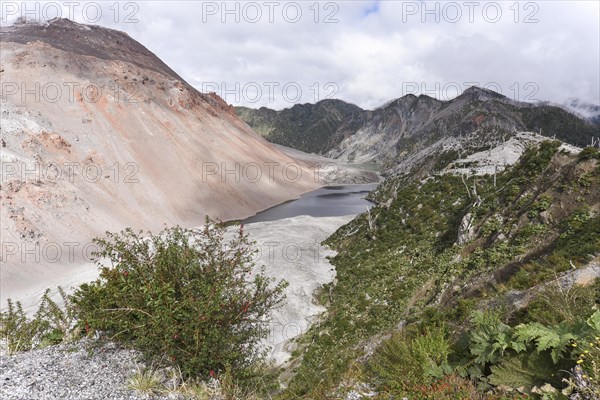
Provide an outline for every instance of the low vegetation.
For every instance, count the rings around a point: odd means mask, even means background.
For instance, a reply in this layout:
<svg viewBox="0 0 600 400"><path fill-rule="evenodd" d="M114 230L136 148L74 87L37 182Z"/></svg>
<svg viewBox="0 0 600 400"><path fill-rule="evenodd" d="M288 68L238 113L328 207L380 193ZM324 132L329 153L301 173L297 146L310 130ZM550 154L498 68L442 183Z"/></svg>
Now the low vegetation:
<svg viewBox="0 0 600 400"><path fill-rule="evenodd" d="M560 142L544 142L527 150L517 165L496 177L439 175L418 181L406 177L390 178L375 195L380 205L341 228L326 242L339 252L332 260L337 269L337 282L322 289L320 299L329 311L297 344L298 368L283 398L331 398L348 379L373 385L381 398L437 399L444 398L566 398L568 391L581 393L581 387L593 387L592 366L577 376L578 353L572 345L580 342L591 343L598 335L600 284L555 291L563 294L551 296L553 282L569 286L571 271L586 265L600 254L600 170L589 149L579 157L559 151Z"/></svg>
<svg viewBox="0 0 600 400"><path fill-rule="evenodd" d="M100 249L97 254L98 260L109 261L111 265L102 267L99 280L90 284L83 284L71 298L78 311L77 320L82 329L106 332L112 339L132 344L150 357L166 357L168 361L180 367L185 376L208 376L230 368L238 375L247 374L264 359L265 352L258 344L268 334L265 317L271 309L281 304L285 282L275 283L260 273L256 274L253 261L254 251L241 227L238 236L226 244L223 237L225 229L208 222L202 230L187 230L177 227L165 230L157 235L141 235L128 230L96 241Z"/></svg>
<svg viewBox="0 0 600 400"><path fill-rule="evenodd" d="M75 325L75 317L76 311L69 297L60 286L58 289L59 301L53 301L50 290L46 290L42 298L37 312L30 318L24 311L21 303L8 299L5 311L0 312L0 340L2 340L2 347L9 355L20 351L24 351L70 341L79 337L80 331Z"/></svg>
<svg viewBox="0 0 600 400"><path fill-rule="evenodd" d="M281 304L284 285L253 272L252 247L242 229L234 240L225 244L223 227L208 221L204 230L167 229L154 237L126 231L98 240L101 275L97 281L80 287L72 296L62 294L62 308L46 294L37 315L28 319L19 303L11 303L1 315L1 330L7 350L15 352L99 332L105 337L137 348L158 366L178 371L177 379L161 378L152 370L142 370L130 378L130 386L148 392L177 390L195 398L249 399L253 398L314 399L345 398L352 392L369 390L373 399L407 398L411 400L466 399L597 399L600 391L600 283L589 263L598 262L600 254L600 166L596 150L586 149L576 156L559 150L560 142L544 142L527 150L517 165L496 176L436 175L420 180L404 176L389 178L375 195L378 205L338 230L326 243L339 252L331 261L337 271L336 281L320 289L317 299L328 311L296 343L286 388L281 390L264 366L264 351L259 345L268 311ZM579 271L585 279L574 278Z"/></svg>
<svg viewBox="0 0 600 400"><path fill-rule="evenodd" d="M151 361L162 367L176 368L181 374L182 382L213 379L223 376L235 376L235 383L229 386L269 389L271 384L265 371L266 350L259 342L268 335L266 314L283 302L285 282L275 282L267 277L253 264L255 249L241 226L236 237L226 242L224 238L224 227L207 220L203 230L188 230L178 227L166 229L156 235L138 233L128 230L95 240L100 250L94 255L101 271L98 281L82 285L69 297L60 289L62 307L45 294L38 312L31 319L25 314L20 303L9 301L7 310L1 313L0 330L8 351L12 353L59 342L86 335L98 335L137 349ZM130 377L130 386L146 392L159 391L159 378L153 370L147 370Z"/></svg>

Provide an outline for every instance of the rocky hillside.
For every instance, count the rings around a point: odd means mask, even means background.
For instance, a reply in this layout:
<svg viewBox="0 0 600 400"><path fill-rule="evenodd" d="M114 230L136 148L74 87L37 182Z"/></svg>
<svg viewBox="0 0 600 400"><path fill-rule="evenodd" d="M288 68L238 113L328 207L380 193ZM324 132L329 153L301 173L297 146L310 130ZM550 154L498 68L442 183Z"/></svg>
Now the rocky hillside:
<svg viewBox="0 0 600 400"><path fill-rule="evenodd" d="M338 100L324 100L314 104L298 104L288 109L277 111L262 107L258 110L245 107L236 107L236 112L238 116L270 142L286 146L309 153L324 154L336 146L346 137L351 135L365 123L369 114L357 106Z"/></svg>
<svg viewBox="0 0 600 400"><path fill-rule="evenodd" d="M486 136L479 142L484 147L498 141L505 140L518 131L529 131L580 146L590 145L592 137L600 137L600 126L555 106L517 102L495 92L473 86L456 98L448 101L441 101L425 95L417 96L409 94L373 111L355 110L346 122L342 121L323 132L314 126L327 126L329 118L337 118L339 113L328 114L328 108L305 105L293 112L294 108L277 112L265 109L257 110L238 110L238 114L253 127L260 127L260 132L269 140L292 147L306 145L306 137L318 141L319 145L312 146L310 150L324 152L330 157L344 161L361 163L374 162L393 168L408 158L434 144L445 144L449 141L458 142L465 136ZM470 138L465 142L469 147L472 142Z"/></svg>
<svg viewBox="0 0 600 400"><path fill-rule="evenodd" d="M495 175L454 173L451 165L424 179L410 174L388 178L373 197L380 204L338 230L326 242L339 253L331 261L337 272L336 282L321 289L318 300L329 310L297 344L294 376L283 398L317 398L502 399L541 398L543 392L555 392L553 399L591 399L600 392L600 376L592 365L600 359L593 337L600 336L600 281L594 281L600 274L600 151L589 147L580 152L571 150L555 140L531 144L516 164Z"/></svg>
<svg viewBox="0 0 600 400"><path fill-rule="evenodd" d="M234 110L216 95L199 93L146 48L124 33L104 28L77 24L65 19L58 19L45 24L20 24L0 29L0 75L3 84L1 122L2 180L0 184L1 217L0 222L3 244L10 243L10 250L3 249L1 289L2 300L18 292L42 290L60 276L70 276L87 258L85 246L94 236L128 227L157 230L164 224L200 225L205 215L225 220L243 218L317 187L312 171L259 136L236 116ZM38 249L27 255L22 254L25 248Z"/></svg>

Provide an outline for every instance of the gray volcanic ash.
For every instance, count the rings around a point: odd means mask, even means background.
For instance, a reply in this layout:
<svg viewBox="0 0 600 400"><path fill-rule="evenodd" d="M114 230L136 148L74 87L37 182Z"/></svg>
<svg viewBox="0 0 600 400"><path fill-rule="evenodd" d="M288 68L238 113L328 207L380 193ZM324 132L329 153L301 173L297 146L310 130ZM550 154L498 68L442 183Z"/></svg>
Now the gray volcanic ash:
<svg viewBox="0 0 600 400"><path fill-rule="evenodd" d="M292 198L317 186L310 169L268 143L237 118L232 108L216 95L199 93L153 54L126 34L100 27L82 25L61 19L45 24L25 24L1 28L0 76L2 80L1 142L2 177L0 190L2 250L1 290L2 298L47 284L59 276L67 276L84 263L90 250L85 245L96 235L125 228L158 230L165 224L200 225L205 215L224 220L242 218Z"/></svg>

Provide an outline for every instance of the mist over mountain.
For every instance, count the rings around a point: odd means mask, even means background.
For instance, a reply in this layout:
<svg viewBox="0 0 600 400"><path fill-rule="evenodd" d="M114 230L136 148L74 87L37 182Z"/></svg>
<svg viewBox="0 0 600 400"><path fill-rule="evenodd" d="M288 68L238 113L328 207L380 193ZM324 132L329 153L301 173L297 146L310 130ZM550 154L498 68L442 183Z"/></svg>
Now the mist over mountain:
<svg viewBox="0 0 600 400"><path fill-rule="evenodd" d="M584 102L578 99L571 99L564 103L564 106L570 109L586 118L591 121L597 124L600 124L600 105Z"/></svg>

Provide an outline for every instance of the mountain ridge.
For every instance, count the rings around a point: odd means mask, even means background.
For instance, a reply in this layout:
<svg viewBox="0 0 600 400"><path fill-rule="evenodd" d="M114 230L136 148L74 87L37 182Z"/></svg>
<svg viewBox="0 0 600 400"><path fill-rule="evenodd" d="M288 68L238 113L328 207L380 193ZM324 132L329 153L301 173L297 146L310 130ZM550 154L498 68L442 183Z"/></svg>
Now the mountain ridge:
<svg viewBox="0 0 600 400"><path fill-rule="evenodd" d="M435 136L436 132L445 135L458 136L471 133L483 126L498 128L508 133L516 131L533 131L551 137L557 137L571 144L586 146L596 132L600 137L600 127L581 119L572 112L549 104L519 102L488 89L472 86L453 99L444 101L425 95L406 94L374 110L365 110L358 107L350 118L354 118L352 124L339 121L337 125L309 133L303 125L305 121L289 117L294 107L278 111L262 108L258 110L238 107L236 111L244 121L255 127L260 124L259 133L275 143L323 154L346 161L375 162L393 165L397 156L413 144L401 139L421 134L426 137ZM323 102L301 106L309 112L307 118L315 125L329 117L316 110ZM294 141L298 129L302 130L303 142L300 146ZM339 106L349 104L341 100L335 100ZM318 142L319 146L312 146L311 141Z"/></svg>
<svg viewBox="0 0 600 400"><path fill-rule="evenodd" d="M362 120L364 111L359 107L340 100L327 99L314 104L297 104L287 109L277 111L262 107L258 111L245 107L235 107L236 113L255 130L273 143L284 145L306 152L323 154L326 150L335 145L357 125L356 119ZM292 130L297 133L292 136L286 134Z"/></svg>
<svg viewBox="0 0 600 400"><path fill-rule="evenodd" d="M13 42L24 44L34 41L39 41L61 50L82 55L92 56L106 60L117 60L129 62L145 69L151 69L176 79L184 81L180 76L153 53L130 36L125 32L95 25L80 24L65 18L55 18L44 23L34 22L29 22L0 28L2 35L2 41Z"/></svg>

